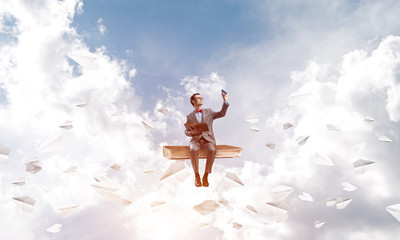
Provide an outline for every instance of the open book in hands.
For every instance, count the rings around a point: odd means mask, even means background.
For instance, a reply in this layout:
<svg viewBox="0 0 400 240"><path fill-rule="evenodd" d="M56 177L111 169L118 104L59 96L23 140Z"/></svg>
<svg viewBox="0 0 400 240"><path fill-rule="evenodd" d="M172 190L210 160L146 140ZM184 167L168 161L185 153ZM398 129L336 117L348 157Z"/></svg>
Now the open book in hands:
<svg viewBox="0 0 400 240"><path fill-rule="evenodd" d="M207 123L203 122L204 123L191 124L193 123L186 123L184 124L187 129L191 131L201 131L199 132L209 131L209 129Z"/></svg>

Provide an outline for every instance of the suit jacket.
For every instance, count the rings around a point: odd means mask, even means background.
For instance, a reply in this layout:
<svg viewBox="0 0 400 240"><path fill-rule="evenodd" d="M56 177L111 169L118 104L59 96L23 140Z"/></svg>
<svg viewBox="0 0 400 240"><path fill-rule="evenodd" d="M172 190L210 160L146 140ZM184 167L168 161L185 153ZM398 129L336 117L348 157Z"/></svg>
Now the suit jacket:
<svg viewBox="0 0 400 240"><path fill-rule="evenodd" d="M219 112L215 112L212 110L208 108L209 109L202 109L202 122L206 122L209 129L209 131L205 131L201 133L203 134L197 135L193 135L190 133L190 129L186 126L185 134L190 137L192 137L190 141L190 143L197 142L203 137L208 141L216 145L216 142L213 130L213 121L218 118L224 117L228 108L229 104L224 102L220 111ZM192 124L199 123L195 115L195 111L193 111L187 115L187 119L186 123L190 123Z"/></svg>

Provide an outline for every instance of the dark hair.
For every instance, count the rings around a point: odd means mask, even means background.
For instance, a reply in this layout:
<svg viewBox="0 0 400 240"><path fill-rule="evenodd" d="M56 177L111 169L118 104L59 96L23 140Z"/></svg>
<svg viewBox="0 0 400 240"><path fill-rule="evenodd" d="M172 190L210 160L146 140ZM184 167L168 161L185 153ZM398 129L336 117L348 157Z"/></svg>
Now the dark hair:
<svg viewBox="0 0 400 240"><path fill-rule="evenodd" d="M200 95L200 93L195 93L191 96L190 100L190 104L191 103L193 107L194 105L192 102L194 99L196 95Z"/></svg>

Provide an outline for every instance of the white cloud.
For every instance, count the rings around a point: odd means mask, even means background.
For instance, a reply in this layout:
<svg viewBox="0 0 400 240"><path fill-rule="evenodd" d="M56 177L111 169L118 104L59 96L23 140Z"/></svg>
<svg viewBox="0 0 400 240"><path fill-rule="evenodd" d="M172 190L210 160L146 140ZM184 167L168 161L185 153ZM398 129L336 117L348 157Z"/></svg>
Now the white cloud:
<svg viewBox="0 0 400 240"><path fill-rule="evenodd" d="M210 75L206 77L192 76L188 76L183 79L182 79L181 83L184 87L186 91L186 96L190 96L195 93L199 92L202 95L210 99L217 99L221 94L221 89L223 89L226 85L226 83L223 77L219 76L218 73L211 73Z"/></svg>
<svg viewBox="0 0 400 240"><path fill-rule="evenodd" d="M101 18L99 18L97 22L98 24L98 29L100 33L102 36L106 35L107 31L107 29L105 25L103 23L103 19Z"/></svg>

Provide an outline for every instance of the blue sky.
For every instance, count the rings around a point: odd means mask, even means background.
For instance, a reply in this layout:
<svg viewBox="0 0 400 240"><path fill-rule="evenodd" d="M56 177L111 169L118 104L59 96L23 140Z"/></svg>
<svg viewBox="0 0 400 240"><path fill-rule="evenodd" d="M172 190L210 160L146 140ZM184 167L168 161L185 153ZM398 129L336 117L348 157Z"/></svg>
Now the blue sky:
<svg viewBox="0 0 400 240"><path fill-rule="evenodd" d="M398 239L398 222L385 208L400 202L398 167L400 107L399 57L400 53L400 3L394 0L374 1L317 0L273 1L87 1L76 0L21 1L6 0L0 14L0 150L9 149L10 153L0 152L0 216L0 239L110 239L158 239L162 238L186 239L189 234L194 239L272 239L276 240L303 239ZM214 128L218 143L243 147L242 158L217 160L210 178L210 188L194 189L191 165L186 161L185 168L175 175L160 182L160 177L170 168L177 165L161 155L163 145L186 145L188 141L183 130L186 114L193 110L188 100L192 93L201 92L206 106L218 111L221 106L220 88L228 91L230 105L226 117L215 121ZM220 201L226 199L229 203L227 207L221 203L215 212L203 217L192 208L205 200ZM36 202L31 212L22 210L12 198L30 195ZM360 159L376 162L369 170L362 174L355 172L353 163ZM78 210L65 219L60 215L60 207L67 203L79 205ZM25 163L38 160L42 170L35 175L25 172ZM344 208L326 206L329 198L353 200ZM283 184L293 191L286 199L279 199L276 192ZM236 174L246 186L236 185L225 176L227 172ZM56 223L63 224L60 233L49 233L46 229ZM93 184L103 184L116 190L112 192L99 191ZM88 55L91 62L73 60L74 54ZM357 190L350 192L343 188L343 183L351 183ZM27 182L23 187L11 183L22 177ZM310 202L301 199L304 192L310 194L314 201ZM327 222L317 230L313 223L318 220ZM294 126L284 131L281 125L290 121ZM272 202L284 209L278 210L266 204ZM120 172L110 168L114 163L121 166ZM258 211L257 216L248 209L249 204ZM68 120L73 129L61 128ZM241 229L232 228L233 223L243 224ZM76 173L64 172L71 167L76 167ZM267 148L266 143L277 144L275 149ZM298 141L308 136L308 141L302 145ZM160 108L168 109L167 115L159 112ZM166 202L158 207L152 207L158 201ZM76 107L84 101L87 107ZM340 131L331 131L332 125ZM252 115L253 121L245 120Z"/></svg>

